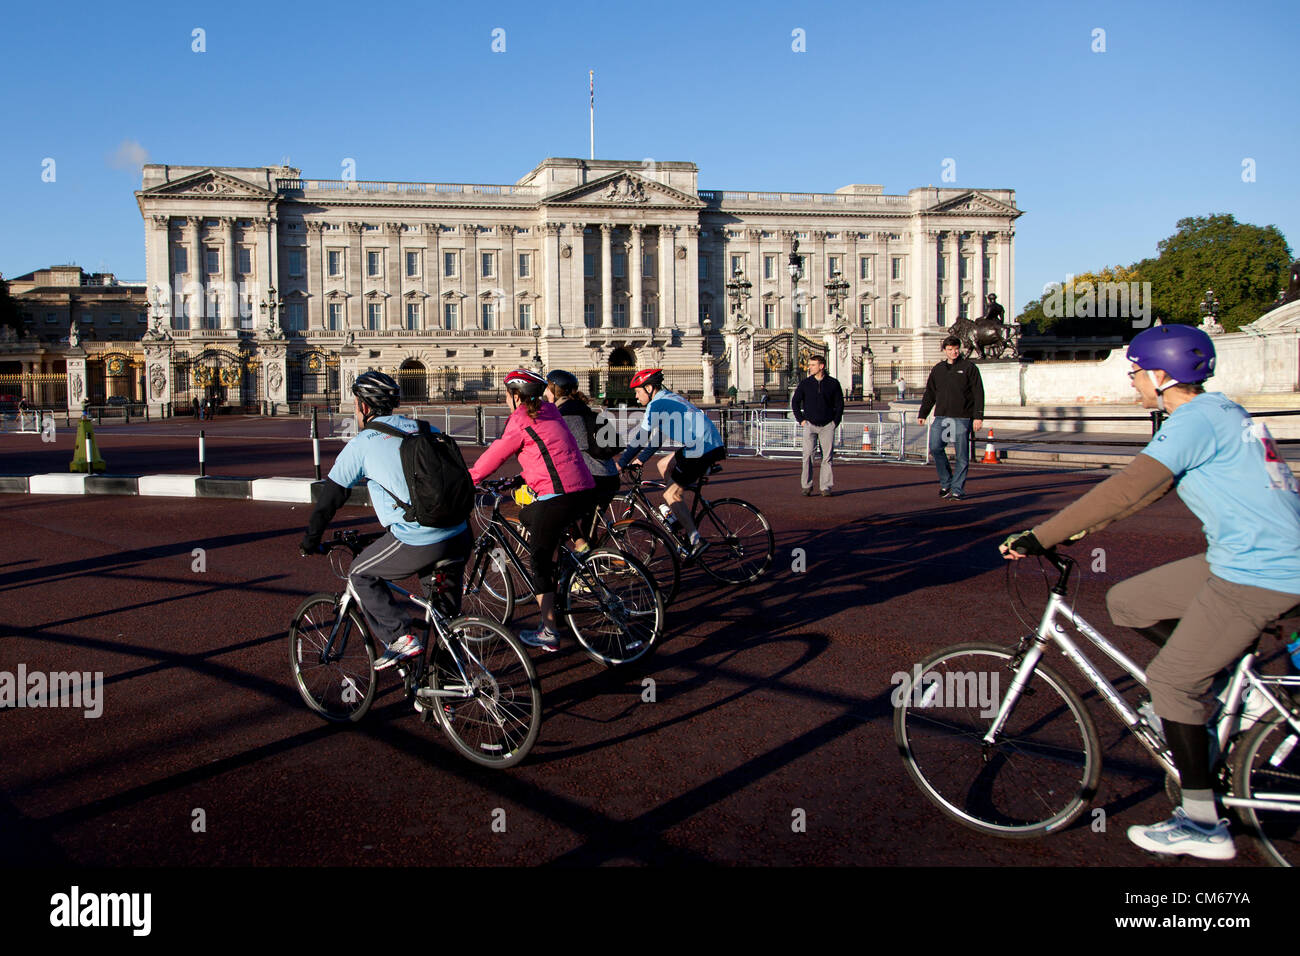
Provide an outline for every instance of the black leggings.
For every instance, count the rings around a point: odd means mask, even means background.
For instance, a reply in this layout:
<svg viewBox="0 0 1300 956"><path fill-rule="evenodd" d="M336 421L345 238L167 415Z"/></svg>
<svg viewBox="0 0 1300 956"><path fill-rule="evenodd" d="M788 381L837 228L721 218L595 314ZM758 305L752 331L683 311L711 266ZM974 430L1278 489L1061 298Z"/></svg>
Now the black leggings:
<svg viewBox="0 0 1300 956"><path fill-rule="evenodd" d="M592 509L594 496L592 489L559 495L558 497L533 502L520 509L519 518L527 530L532 569L531 585L538 596L555 590L555 556L557 547L566 528Z"/></svg>

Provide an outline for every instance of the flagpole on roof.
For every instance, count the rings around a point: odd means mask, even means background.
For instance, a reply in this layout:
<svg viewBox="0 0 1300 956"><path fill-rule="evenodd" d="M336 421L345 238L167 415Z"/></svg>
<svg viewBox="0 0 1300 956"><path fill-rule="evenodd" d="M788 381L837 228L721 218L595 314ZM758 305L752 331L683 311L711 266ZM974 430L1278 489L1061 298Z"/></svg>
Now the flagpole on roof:
<svg viewBox="0 0 1300 956"><path fill-rule="evenodd" d="M589 112L590 142L590 159L594 161L594 70L589 70L590 89Z"/></svg>

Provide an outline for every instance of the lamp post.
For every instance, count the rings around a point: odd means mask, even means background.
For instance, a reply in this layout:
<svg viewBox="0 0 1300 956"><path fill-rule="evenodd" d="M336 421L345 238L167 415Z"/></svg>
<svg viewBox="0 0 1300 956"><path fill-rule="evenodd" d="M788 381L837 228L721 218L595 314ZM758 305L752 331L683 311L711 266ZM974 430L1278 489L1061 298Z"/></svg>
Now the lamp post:
<svg viewBox="0 0 1300 956"><path fill-rule="evenodd" d="M799 309L798 284L803 274L802 257L798 255L799 243L797 237L793 241L788 263L788 271L792 281L792 328L788 343L786 367L787 378L786 383L787 392L792 386L795 368L795 351L794 347L799 327Z"/></svg>
<svg viewBox="0 0 1300 956"><path fill-rule="evenodd" d="M539 326L533 322L532 334L534 341L534 352L533 361L539 370L543 367L540 352L540 341L541 331Z"/></svg>
<svg viewBox="0 0 1300 956"><path fill-rule="evenodd" d="M728 295L732 301L732 309L735 323L738 327L743 320L744 305L749 296L749 291L753 284L746 279L741 269L737 266L732 277L725 285Z"/></svg>
<svg viewBox="0 0 1300 956"><path fill-rule="evenodd" d="M1220 304L1212 290L1207 289L1203 300L1200 306L1200 312L1202 316L1201 328L1210 335L1221 334L1224 330L1222 326L1217 320Z"/></svg>
<svg viewBox="0 0 1300 956"><path fill-rule="evenodd" d="M259 308L266 320L265 332L266 338L284 338L278 322L278 312L284 305L283 299L279 297L274 286L268 288L267 297L260 303Z"/></svg>

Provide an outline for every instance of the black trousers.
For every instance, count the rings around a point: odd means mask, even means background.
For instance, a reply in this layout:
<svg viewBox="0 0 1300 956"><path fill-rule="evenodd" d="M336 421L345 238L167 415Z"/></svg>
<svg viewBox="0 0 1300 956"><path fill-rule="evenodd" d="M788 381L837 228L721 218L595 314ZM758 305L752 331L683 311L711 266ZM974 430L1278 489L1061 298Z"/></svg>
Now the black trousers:
<svg viewBox="0 0 1300 956"><path fill-rule="evenodd" d="M533 502L520 509L519 518L527 530L532 566L531 584L536 594L541 595L555 590L555 558L557 546L566 529L594 508L594 489L562 494L557 497Z"/></svg>
<svg viewBox="0 0 1300 956"><path fill-rule="evenodd" d="M397 581L419 573L437 561L447 558L467 559L472 546L473 536L467 530L461 534L438 543L420 546L405 544L389 532L369 546L355 559L349 572L349 579L360 600L362 613L375 638L389 644L404 635L412 633L412 622L403 604L398 604L398 596L387 587L387 581ZM464 563L451 568L452 585L457 602L461 593Z"/></svg>

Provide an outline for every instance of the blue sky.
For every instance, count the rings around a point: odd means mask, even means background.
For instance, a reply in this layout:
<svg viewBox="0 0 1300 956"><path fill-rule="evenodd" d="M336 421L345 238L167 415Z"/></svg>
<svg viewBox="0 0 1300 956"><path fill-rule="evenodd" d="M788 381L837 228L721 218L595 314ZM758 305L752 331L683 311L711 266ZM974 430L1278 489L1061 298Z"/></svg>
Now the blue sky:
<svg viewBox="0 0 1300 956"><path fill-rule="evenodd" d="M601 158L693 161L700 167L700 187L828 192L848 183L881 183L888 194L942 182L943 161L955 159L956 186L1017 189L1016 309L1064 274L1148 257L1181 217L1231 212L1241 221L1277 226L1300 247L1300 127L1289 105L1296 88L1294 5L1285 3L818 3L492 4L324 3L294 7L250 3L10 5L0 37L0 87L4 94L8 146L0 154L0 270L8 277L60 261L143 279L144 229L132 194L140 185L138 161L257 166L289 159L312 178L339 178L344 158L353 158L360 179L512 183L547 156L588 155L587 69L597 71L596 153ZM505 30L505 53L491 51L494 28ZM195 28L205 30L206 52L191 51ZM796 28L805 31L806 53L791 50ZM46 158L55 160L55 182L41 181ZM1254 159L1255 182L1242 180L1244 159ZM1096 29L1105 30L1105 52L1093 52Z"/></svg>

